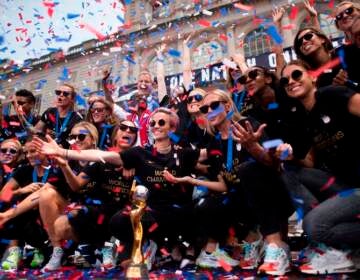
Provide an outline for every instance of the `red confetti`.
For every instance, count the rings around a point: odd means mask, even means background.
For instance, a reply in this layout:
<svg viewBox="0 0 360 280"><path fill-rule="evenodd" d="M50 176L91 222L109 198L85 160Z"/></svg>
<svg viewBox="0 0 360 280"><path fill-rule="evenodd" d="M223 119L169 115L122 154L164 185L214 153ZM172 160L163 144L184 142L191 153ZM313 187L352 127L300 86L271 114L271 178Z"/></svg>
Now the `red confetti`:
<svg viewBox="0 0 360 280"><path fill-rule="evenodd" d="M3 190L1 194L0 200L7 202L9 202L11 199L13 195L13 192L11 188L7 188L3 189Z"/></svg>
<svg viewBox="0 0 360 280"><path fill-rule="evenodd" d="M219 259L218 262L221 267L227 272L230 272L232 269L231 265L230 265L223 259Z"/></svg>
<svg viewBox="0 0 360 280"><path fill-rule="evenodd" d="M310 71L310 75L315 78L316 78L320 75L325 71L329 69L331 69L339 65L341 62L339 57L338 57L334 59L314 71Z"/></svg>
<svg viewBox="0 0 360 280"><path fill-rule="evenodd" d="M98 224L100 225L103 224L105 216L102 214L101 214L98 216L97 223Z"/></svg>
<svg viewBox="0 0 360 280"><path fill-rule="evenodd" d="M19 19L22 20L23 20L23 17L21 13L18 13Z"/></svg>
<svg viewBox="0 0 360 280"><path fill-rule="evenodd" d="M328 7L331 9L335 8L334 7L334 0L332 0L328 3Z"/></svg>
<svg viewBox="0 0 360 280"><path fill-rule="evenodd" d="M297 26L294 24L290 24L282 26L282 29L285 30L292 30Z"/></svg>
<svg viewBox="0 0 360 280"><path fill-rule="evenodd" d="M210 155L216 156L219 155L217 156L222 156L222 152L219 150L211 150L210 153Z"/></svg>
<svg viewBox="0 0 360 280"><path fill-rule="evenodd" d="M329 180L321 187L320 191L324 191L330 187L335 181L335 177L333 177L329 178Z"/></svg>
<svg viewBox="0 0 360 280"><path fill-rule="evenodd" d="M200 19L199 21L198 19L198 24L205 27L210 27L211 25L211 23L210 22L206 20Z"/></svg>
<svg viewBox="0 0 360 280"><path fill-rule="evenodd" d="M115 193L121 193L121 187L118 187L118 186L112 189L114 190L111 190Z"/></svg>
<svg viewBox="0 0 360 280"><path fill-rule="evenodd" d="M51 122L55 123L56 122L56 118L54 114L49 114L48 117Z"/></svg>
<svg viewBox="0 0 360 280"><path fill-rule="evenodd" d="M98 40L102 41L107 38L105 37L107 36L105 36L98 31L93 27L88 24L84 23L83 23L79 25L81 26L79 27L87 29L88 31L92 33L96 36Z"/></svg>
<svg viewBox="0 0 360 280"><path fill-rule="evenodd" d="M161 248L160 250L161 254L165 256L169 256L170 254L167 250L166 248Z"/></svg>
<svg viewBox="0 0 360 280"><path fill-rule="evenodd" d="M154 183L154 187L157 189L160 189L161 188L160 184L156 183L155 185Z"/></svg>
<svg viewBox="0 0 360 280"><path fill-rule="evenodd" d="M149 233L153 232L154 230L158 228L158 224L155 222L156 223L152 224L148 230Z"/></svg>
<svg viewBox="0 0 360 280"><path fill-rule="evenodd" d="M4 164L3 167L5 173L11 173L13 170L14 169L8 166L9 165Z"/></svg>
<svg viewBox="0 0 360 280"><path fill-rule="evenodd" d="M48 179L49 184L50 183L55 182L59 180L57 177L52 177Z"/></svg>
<svg viewBox="0 0 360 280"><path fill-rule="evenodd" d="M49 17L53 17L52 16L54 12L54 9L50 8L48 8L47 13Z"/></svg>
<svg viewBox="0 0 360 280"><path fill-rule="evenodd" d="M9 125L10 124L12 126L20 126L21 125L20 122L10 121Z"/></svg>
<svg viewBox="0 0 360 280"><path fill-rule="evenodd" d="M298 8L296 6L292 6L289 16L289 17L291 20L295 20L298 14Z"/></svg>
<svg viewBox="0 0 360 280"><path fill-rule="evenodd" d="M123 251L125 247L126 246L122 245L119 244L116 248L116 252L119 253L123 252Z"/></svg>
<svg viewBox="0 0 360 280"><path fill-rule="evenodd" d="M224 34L220 34L219 37L221 40L227 41L228 39L228 37Z"/></svg>

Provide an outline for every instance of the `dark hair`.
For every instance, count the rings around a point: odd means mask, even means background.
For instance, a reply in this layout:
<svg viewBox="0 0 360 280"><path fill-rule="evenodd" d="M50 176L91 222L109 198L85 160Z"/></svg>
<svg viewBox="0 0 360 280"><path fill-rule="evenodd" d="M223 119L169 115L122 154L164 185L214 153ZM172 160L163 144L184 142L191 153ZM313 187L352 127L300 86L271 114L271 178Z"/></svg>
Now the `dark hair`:
<svg viewBox="0 0 360 280"><path fill-rule="evenodd" d="M15 92L15 96L24 97L28 98L28 101L31 103L35 103L35 97L31 91L25 89L21 89Z"/></svg>
<svg viewBox="0 0 360 280"><path fill-rule="evenodd" d="M335 49L334 48L330 39L321 31L315 28L311 27L304 27L299 30L296 35L294 39L294 43L293 45L295 52L299 59L303 60L312 66L315 63L310 63L314 60L311 59L310 61L309 57L303 54L300 49L301 45L298 44L298 38L300 34L301 33L306 30L308 30L324 40L323 46L326 51L329 52L333 52L331 51Z"/></svg>

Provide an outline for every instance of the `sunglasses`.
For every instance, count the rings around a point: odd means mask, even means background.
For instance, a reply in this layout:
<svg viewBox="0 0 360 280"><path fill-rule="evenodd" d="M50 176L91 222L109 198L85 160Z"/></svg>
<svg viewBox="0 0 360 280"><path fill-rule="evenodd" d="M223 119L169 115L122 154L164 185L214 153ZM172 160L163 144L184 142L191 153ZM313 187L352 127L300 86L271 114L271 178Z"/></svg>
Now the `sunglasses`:
<svg viewBox="0 0 360 280"><path fill-rule="evenodd" d="M81 134L70 134L69 137L69 141L79 140L80 142L84 141L87 135L88 134L79 133Z"/></svg>
<svg viewBox="0 0 360 280"><path fill-rule="evenodd" d="M207 114L209 110L210 107L212 111L216 110L221 105L219 104L223 102L221 101L215 101L213 102L208 105L204 105L199 108L200 112L204 114Z"/></svg>
<svg viewBox="0 0 360 280"><path fill-rule="evenodd" d="M164 119L161 119L156 122L155 120L151 120L149 124L151 126L149 127L154 127L156 124L157 123L160 127L165 126L166 122Z"/></svg>
<svg viewBox="0 0 360 280"><path fill-rule="evenodd" d="M124 132L128 130L129 131L133 133L137 133L138 129L137 127L134 127L123 124L120 124L119 126L120 130Z"/></svg>
<svg viewBox="0 0 360 280"><path fill-rule="evenodd" d="M91 113L95 113L95 112L99 113L103 113L106 109L107 108L91 108L90 111Z"/></svg>
<svg viewBox="0 0 360 280"><path fill-rule="evenodd" d="M194 101L196 102L200 102L203 98L203 96L199 94L194 94L196 95L189 96L187 99L187 103L190 104Z"/></svg>
<svg viewBox="0 0 360 280"><path fill-rule="evenodd" d="M295 70L291 73L290 77L295 81L299 81L302 78L303 74L303 72L299 70ZM290 81L288 77L282 77L280 80L280 85L284 87L288 86L289 82Z"/></svg>
<svg viewBox="0 0 360 280"><path fill-rule="evenodd" d="M348 8L336 15L335 20L337 21L341 21L344 17L345 14L349 16L350 15L352 15L354 11L354 7L350 7Z"/></svg>
<svg viewBox="0 0 360 280"><path fill-rule="evenodd" d="M261 70L255 69L248 72L248 73L243 75L238 79L239 83L245 85L249 77L251 80L255 80L258 76L259 74L264 73Z"/></svg>
<svg viewBox="0 0 360 280"><path fill-rule="evenodd" d="M13 155L16 155L18 152L19 151L13 148L1 148L1 153L5 154L9 153Z"/></svg>
<svg viewBox="0 0 360 280"><path fill-rule="evenodd" d="M67 97L72 93L70 92L58 90L55 90L55 94L58 96L63 95L65 97Z"/></svg>
<svg viewBox="0 0 360 280"><path fill-rule="evenodd" d="M302 35L302 37L297 39L297 43L300 47L303 43L303 40L310 41L313 37L315 34L311 32L306 33L303 37Z"/></svg>

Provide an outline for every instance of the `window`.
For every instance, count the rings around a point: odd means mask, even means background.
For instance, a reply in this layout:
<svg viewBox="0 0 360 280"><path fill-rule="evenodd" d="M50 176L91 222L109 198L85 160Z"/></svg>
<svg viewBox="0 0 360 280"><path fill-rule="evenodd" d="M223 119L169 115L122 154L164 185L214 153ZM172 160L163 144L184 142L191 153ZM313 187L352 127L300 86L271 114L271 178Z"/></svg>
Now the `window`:
<svg viewBox="0 0 360 280"><path fill-rule="evenodd" d="M245 36L243 45L244 47L245 57L257 56L271 51L271 48L272 44L271 39L268 34L267 35L264 29L265 28L259 28L257 29L252 31Z"/></svg>
<svg viewBox="0 0 360 280"><path fill-rule="evenodd" d="M195 69L201 68L208 65L218 63L223 57L223 47L219 42L215 41L211 41L209 42L205 42L201 44L196 48L193 51L191 64L192 62L192 68Z"/></svg>

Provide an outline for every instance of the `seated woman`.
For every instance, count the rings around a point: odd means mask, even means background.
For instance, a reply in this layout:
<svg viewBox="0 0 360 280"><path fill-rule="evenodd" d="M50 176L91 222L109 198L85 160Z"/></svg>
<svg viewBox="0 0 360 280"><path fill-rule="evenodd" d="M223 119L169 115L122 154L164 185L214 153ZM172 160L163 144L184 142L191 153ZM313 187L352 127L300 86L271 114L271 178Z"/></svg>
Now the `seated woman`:
<svg viewBox="0 0 360 280"><path fill-rule="evenodd" d="M312 141L312 147L306 157L313 166L331 174L328 181L321 189L325 190L336 181L340 181L344 187L344 191L333 197L321 202L304 217L304 229L312 241L325 244L320 254L318 250L313 250L307 263L301 266L300 270L305 273L316 274L350 272L355 270L353 262L349 258L349 249L359 248L360 242L359 234L360 224L357 214L359 213L360 161L359 135L354 128L360 125L360 94L345 87L329 87L317 89L315 85L315 79L311 76L310 67L300 61L292 61L282 71L281 81L289 97L299 100L308 113L304 121L309 128L308 133ZM355 187L356 189L348 190Z"/></svg>
<svg viewBox="0 0 360 280"><path fill-rule="evenodd" d="M2 204L2 212L19 202L28 195L40 189L53 175L47 159L45 156L38 153L32 143L32 137L27 139L24 149L26 157L29 163L18 167L14 171L9 181L5 184L0 193L1 198L9 197L9 200L5 200ZM43 247L44 243L47 239L47 234L37 222L39 215L38 211L34 210L8 223L6 223L0 232L0 237L11 240L8 249L8 256L2 263L3 270L13 270L17 268L21 259L21 251L19 242L25 241L32 246L36 248L34 252L33 259L30 263L31 267L38 267L42 264L44 257L39 249Z"/></svg>
<svg viewBox="0 0 360 280"><path fill-rule="evenodd" d="M14 139L8 139L1 142L0 147L0 185L2 188L9 179L10 179L15 168L19 166L22 162L23 161L22 152L22 148L21 144L18 140Z"/></svg>

